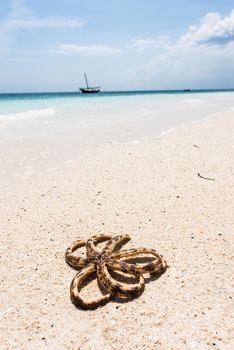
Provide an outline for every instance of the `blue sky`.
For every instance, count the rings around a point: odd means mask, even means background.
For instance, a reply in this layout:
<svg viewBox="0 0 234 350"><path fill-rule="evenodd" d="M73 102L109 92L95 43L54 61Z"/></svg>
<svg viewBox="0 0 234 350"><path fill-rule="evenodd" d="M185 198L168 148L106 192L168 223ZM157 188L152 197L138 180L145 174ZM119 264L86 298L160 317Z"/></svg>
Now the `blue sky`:
<svg viewBox="0 0 234 350"><path fill-rule="evenodd" d="M234 88L234 0L143 0L0 0L0 92L43 91L74 91L84 84L82 72L87 72L91 85L101 85L103 90L142 89L219 88Z"/></svg>

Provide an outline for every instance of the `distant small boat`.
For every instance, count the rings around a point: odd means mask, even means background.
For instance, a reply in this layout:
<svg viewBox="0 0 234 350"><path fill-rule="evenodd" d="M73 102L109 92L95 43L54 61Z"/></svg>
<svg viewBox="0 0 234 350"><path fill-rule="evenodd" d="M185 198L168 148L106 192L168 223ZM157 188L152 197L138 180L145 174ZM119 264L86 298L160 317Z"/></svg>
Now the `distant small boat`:
<svg viewBox="0 0 234 350"><path fill-rule="evenodd" d="M191 91L191 89L185 89L182 91L187 92Z"/></svg>
<svg viewBox="0 0 234 350"><path fill-rule="evenodd" d="M80 91L85 94L96 93L100 92L100 87L90 87L88 84L88 82L86 74L84 72L84 75L86 83L86 88L80 88Z"/></svg>

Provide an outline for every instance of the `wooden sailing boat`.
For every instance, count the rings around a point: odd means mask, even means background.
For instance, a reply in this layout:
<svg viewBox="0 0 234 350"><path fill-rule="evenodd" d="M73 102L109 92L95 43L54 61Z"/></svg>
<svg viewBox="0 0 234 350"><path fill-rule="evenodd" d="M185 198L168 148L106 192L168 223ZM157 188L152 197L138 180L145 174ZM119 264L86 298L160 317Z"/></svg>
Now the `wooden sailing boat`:
<svg viewBox="0 0 234 350"><path fill-rule="evenodd" d="M100 87L89 87L87 77L85 72L84 75L86 83L86 88L80 88L80 91L85 94L90 93L96 93L100 92Z"/></svg>

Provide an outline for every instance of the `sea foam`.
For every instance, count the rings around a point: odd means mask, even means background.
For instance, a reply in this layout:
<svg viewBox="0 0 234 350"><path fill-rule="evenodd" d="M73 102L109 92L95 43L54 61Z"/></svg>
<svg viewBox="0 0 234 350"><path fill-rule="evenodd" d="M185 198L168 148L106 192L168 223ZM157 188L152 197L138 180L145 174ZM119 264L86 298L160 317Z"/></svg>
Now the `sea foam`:
<svg viewBox="0 0 234 350"><path fill-rule="evenodd" d="M34 119L44 117L49 117L54 115L55 113L55 109L51 107L46 109L33 110L29 110L25 112L21 112L6 114L0 114L0 121L9 122L13 122L18 120L27 119Z"/></svg>

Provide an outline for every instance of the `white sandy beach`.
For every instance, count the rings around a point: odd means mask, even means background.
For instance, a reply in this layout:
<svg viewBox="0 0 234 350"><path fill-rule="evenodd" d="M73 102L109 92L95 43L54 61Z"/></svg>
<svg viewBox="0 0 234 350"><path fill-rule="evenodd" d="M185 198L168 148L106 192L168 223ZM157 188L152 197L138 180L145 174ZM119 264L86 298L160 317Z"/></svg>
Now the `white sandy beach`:
<svg viewBox="0 0 234 350"><path fill-rule="evenodd" d="M73 163L72 161L58 171L33 172L33 164L44 166L43 160L28 152L1 155L0 201L2 217L1 222L0 244L1 270L0 349L47 349L118 350L122 349L193 350L219 349L230 350L234 348L232 311L233 307L232 279L233 275L233 246L232 242L234 202L234 114L230 112L219 117L180 128L157 139L136 144L122 145L110 144ZM127 303L112 302L93 311L81 311L70 302L69 289L70 283L76 272L65 263L64 252L71 242L78 238L86 239L94 233L129 233L132 237L129 247L151 247L164 255L170 267L159 279L147 283L144 293L137 299ZM198 173L213 180L207 180L199 177ZM92 297L91 285L86 295Z"/></svg>

